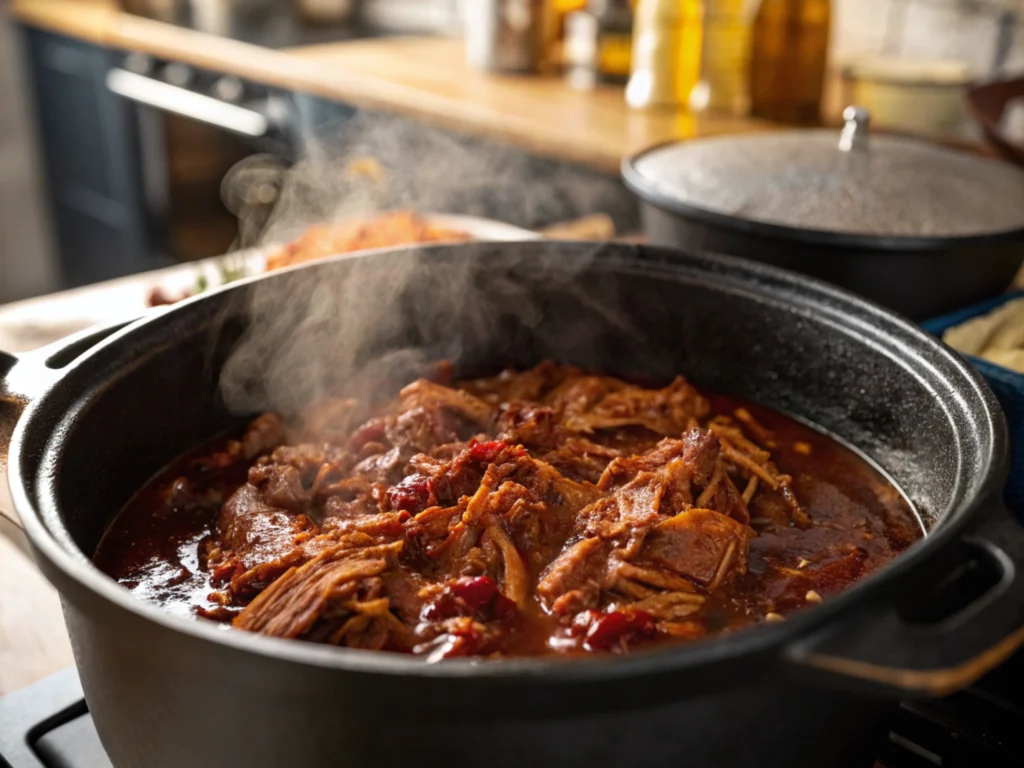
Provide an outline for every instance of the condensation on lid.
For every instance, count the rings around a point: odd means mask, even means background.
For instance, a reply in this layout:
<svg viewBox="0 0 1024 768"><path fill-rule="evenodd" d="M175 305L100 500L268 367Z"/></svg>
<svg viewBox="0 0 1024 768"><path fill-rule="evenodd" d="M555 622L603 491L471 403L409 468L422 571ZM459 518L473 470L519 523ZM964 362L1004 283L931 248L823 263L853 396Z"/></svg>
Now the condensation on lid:
<svg viewBox="0 0 1024 768"><path fill-rule="evenodd" d="M652 196L696 209L774 225L841 234L886 237L961 237L991 235L1024 228L1024 172L1007 163L948 149L922 141L893 136L865 135L850 151L840 150L839 131L812 130L702 139L660 146L644 152L626 163L625 177L642 197Z"/></svg>

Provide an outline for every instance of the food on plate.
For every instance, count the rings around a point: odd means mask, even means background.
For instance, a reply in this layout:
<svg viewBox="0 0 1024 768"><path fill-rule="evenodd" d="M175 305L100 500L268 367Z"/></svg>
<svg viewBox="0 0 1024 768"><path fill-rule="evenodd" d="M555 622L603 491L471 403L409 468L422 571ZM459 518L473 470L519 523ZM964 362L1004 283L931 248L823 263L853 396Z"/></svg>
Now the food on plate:
<svg viewBox="0 0 1024 768"><path fill-rule="evenodd" d="M1024 374L1024 298L1010 301L993 311L946 330L943 336L943 341L959 352L981 358Z"/></svg>
<svg viewBox="0 0 1024 768"><path fill-rule="evenodd" d="M339 397L314 404L293 424L272 413L261 415L237 438L217 440L177 460L142 490L113 521L95 555L96 565L138 596L182 615L197 616L274 637L421 655L429 660L458 656L588 655L694 640L777 620L818 603L879 568L921 536L920 526L902 495L868 464L836 441L771 410L697 390L681 377L656 388L545 361L533 369L452 383L450 365L403 388L394 398L374 404Z"/></svg>
<svg viewBox="0 0 1024 768"><path fill-rule="evenodd" d="M614 220L606 214L599 213L585 216L569 221L555 223L544 228L539 232L546 238L560 240L609 240L615 237L616 233Z"/></svg>
<svg viewBox="0 0 1024 768"><path fill-rule="evenodd" d="M271 271L285 267L334 255L368 249L438 242L458 242L472 240L471 236L465 232L434 224L413 211L394 211L374 217L313 226L293 242L269 250L263 271ZM158 286L149 292L148 303L151 307L174 303L204 291L208 287L205 276L200 276L194 292L173 295ZM221 283L225 284L246 276L245 264L234 263L232 254L227 254L220 261Z"/></svg>
<svg viewBox="0 0 1024 768"><path fill-rule="evenodd" d="M367 220L357 220L314 226L310 228L298 239L270 253L267 258L266 272L336 254L369 249L421 243L466 241L472 239L466 233L433 224L417 214L409 211L396 211Z"/></svg>

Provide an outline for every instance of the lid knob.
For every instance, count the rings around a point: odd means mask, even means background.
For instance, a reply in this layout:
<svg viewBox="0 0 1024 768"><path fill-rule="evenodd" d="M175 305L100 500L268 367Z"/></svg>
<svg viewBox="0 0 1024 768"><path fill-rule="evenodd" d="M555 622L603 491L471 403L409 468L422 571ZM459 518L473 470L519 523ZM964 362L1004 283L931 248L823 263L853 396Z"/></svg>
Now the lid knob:
<svg viewBox="0 0 1024 768"><path fill-rule="evenodd" d="M852 105L846 107L843 112L843 118L845 122L839 141L839 150L846 152L850 151L855 147L863 147L868 137L868 128L870 121L870 113L864 108Z"/></svg>

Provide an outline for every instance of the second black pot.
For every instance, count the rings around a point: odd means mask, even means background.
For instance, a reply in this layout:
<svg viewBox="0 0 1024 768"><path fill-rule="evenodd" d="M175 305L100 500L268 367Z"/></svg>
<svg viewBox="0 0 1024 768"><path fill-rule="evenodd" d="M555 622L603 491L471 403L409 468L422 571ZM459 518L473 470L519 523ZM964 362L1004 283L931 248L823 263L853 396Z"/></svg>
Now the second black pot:
<svg viewBox="0 0 1024 768"><path fill-rule="evenodd" d="M1010 285L1024 261L1024 172L1006 163L903 138L866 135L866 115L854 108L844 133L822 130L704 139L653 147L623 161L623 182L639 197L643 233L652 244L740 256L827 280L918 321L932 318L1002 292Z"/></svg>

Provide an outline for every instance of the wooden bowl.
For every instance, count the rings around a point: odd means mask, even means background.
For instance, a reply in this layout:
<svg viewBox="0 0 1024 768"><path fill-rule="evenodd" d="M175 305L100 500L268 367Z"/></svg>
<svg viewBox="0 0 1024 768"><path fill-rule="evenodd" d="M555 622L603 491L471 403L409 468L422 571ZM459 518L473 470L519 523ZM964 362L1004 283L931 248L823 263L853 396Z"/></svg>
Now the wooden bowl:
<svg viewBox="0 0 1024 768"><path fill-rule="evenodd" d="M968 112L981 127L987 140L1006 158L1024 166L1024 77L995 81L974 86L967 89L965 99Z"/></svg>

